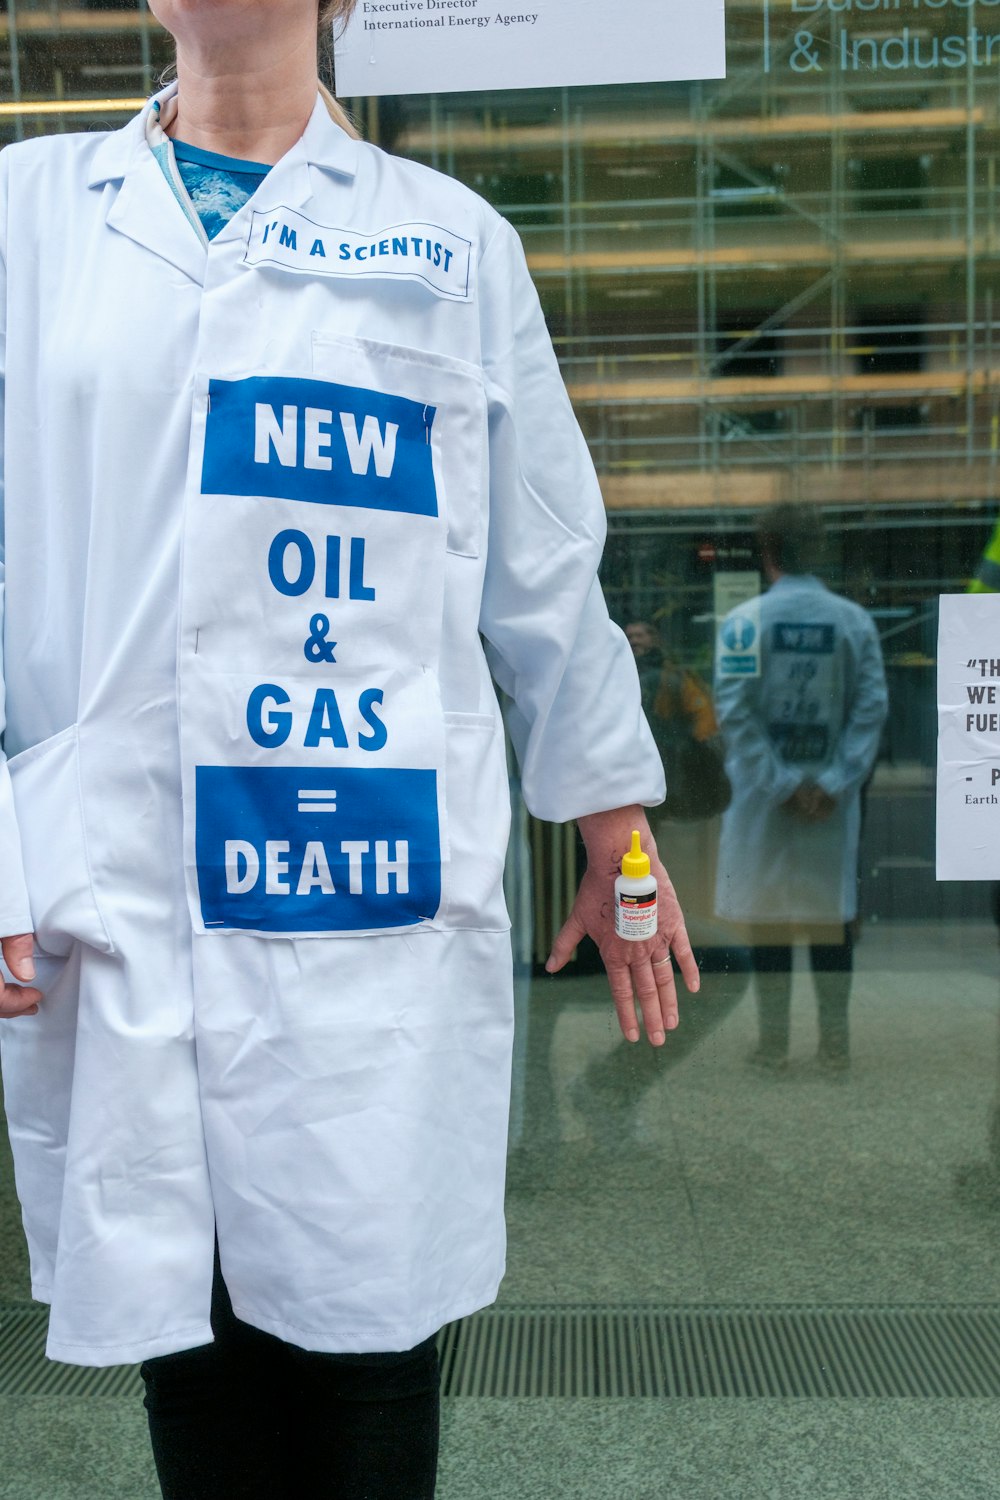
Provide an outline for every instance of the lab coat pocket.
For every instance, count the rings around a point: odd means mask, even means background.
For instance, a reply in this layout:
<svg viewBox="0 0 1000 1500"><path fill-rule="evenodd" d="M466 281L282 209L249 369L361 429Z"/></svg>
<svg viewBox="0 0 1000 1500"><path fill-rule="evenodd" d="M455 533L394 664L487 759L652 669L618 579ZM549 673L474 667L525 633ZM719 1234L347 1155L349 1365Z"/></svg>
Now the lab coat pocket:
<svg viewBox="0 0 1000 1500"><path fill-rule="evenodd" d="M443 927L506 931L511 926L503 894L503 876L510 821L509 790L502 728L498 714L444 713L446 756L445 792L447 816L447 870L444 885L446 898L442 913Z"/></svg>
<svg viewBox="0 0 1000 1500"><path fill-rule="evenodd" d="M437 512L445 522L447 552L472 559L480 554L488 453L487 406L483 373L477 366L446 354L316 331L312 335L313 375L350 389L349 407L360 397L372 397L372 408L358 430L356 412L344 412L352 433L360 431L362 443L372 443L377 430L384 462L388 465L394 438L387 423L378 429L378 397L397 397L420 404L425 414L431 450ZM406 460L400 447L399 463Z"/></svg>
<svg viewBox="0 0 1000 1500"><path fill-rule="evenodd" d="M44 953L60 957L68 955L77 940L107 954L115 952L93 890L82 805L77 726L73 725L17 755L8 763L37 946Z"/></svg>

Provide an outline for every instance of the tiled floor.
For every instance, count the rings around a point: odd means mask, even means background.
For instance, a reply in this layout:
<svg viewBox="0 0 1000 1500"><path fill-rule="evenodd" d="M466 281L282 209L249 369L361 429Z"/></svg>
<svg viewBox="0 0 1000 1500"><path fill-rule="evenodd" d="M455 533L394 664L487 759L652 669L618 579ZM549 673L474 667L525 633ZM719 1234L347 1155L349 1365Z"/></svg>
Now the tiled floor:
<svg viewBox="0 0 1000 1500"><path fill-rule="evenodd" d="M539 981L528 1004L526 1061L519 1082L524 1124L512 1146L509 1274L501 1296L508 1305L528 1303L997 1303L1000 1214L989 1170L988 1131L997 1096L1000 999L1000 953L992 927L869 927L859 948L852 1014L854 1066L845 1079L814 1073L815 1009L807 973L796 976L792 1066L784 1076L761 1076L744 1063L754 1041L753 988L736 960L729 974L710 973L700 998L688 1002L683 1032L664 1056L627 1048L615 1038L600 979ZM977 1500L1000 1496L996 1457L997 1403L984 1400L463 1400L446 1406L440 1494L443 1500L549 1500L553 1497L702 1500ZM146 1500L156 1496L140 1408L117 1400L32 1397L0 1405L0 1500ZM24 1264L8 1173L0 1171L0 1301L26 1299Z"/></svg>

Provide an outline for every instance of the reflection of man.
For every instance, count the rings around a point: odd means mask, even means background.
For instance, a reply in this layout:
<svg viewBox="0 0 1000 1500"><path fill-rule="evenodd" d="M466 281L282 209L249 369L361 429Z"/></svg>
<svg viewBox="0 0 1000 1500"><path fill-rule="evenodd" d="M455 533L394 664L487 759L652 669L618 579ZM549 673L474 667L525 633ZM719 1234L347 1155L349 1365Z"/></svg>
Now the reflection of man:
<svg viewBox="0 0 1000 1500"><path fill-rule="evenodd" d="M631 646L640 678L643 709L648 719L652 711L659 685L664 658L663 644L656 626L646 621L636 621L626 625L625 634Z"/></svg>
<svg viewBox="0 0 1000 1500"><path fill-rule="evenodd" d="M663 649L659 633L654 625L646 621L637 621L626 625L625 632L638 663L649 658L658 660L662 659Z"/></svg>
<svg viewBox="0 0 1000 1500"><path fill-rule="evenodd" d="M848 925L856 915L860 793L874 763L888 697L876 628L861 607L830 592L811 571L822 552L822 527L818 512L785 504L765 513L758 531L762 562L770 587L760 601L760 676L726 676L724 657L716 681L716 708L726 745L726 765L734 789L720 839L716 900L718 915L749 924L758 997L761 1038L751 1061L779 1069L786 1065L789 1040L792 944L798 937L807 940L819 1005L819 1062L832 1070L845 1069L849 1058L847 1017L853 962Z"/></svg>

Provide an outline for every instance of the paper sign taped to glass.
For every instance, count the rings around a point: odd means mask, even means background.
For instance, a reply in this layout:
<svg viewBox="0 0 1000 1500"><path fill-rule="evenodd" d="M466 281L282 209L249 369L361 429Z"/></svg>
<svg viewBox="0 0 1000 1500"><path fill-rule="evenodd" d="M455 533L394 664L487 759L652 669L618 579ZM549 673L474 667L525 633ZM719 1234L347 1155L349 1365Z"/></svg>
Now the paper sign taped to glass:
<svg viewBox="0 0 1000 1500"><path fill-rule="evenodd" d="M1000 595L941 595L938 644L938 671L937 878L941 880L1000 880Z"/></svg>
<svg viewBox="0 0 1000 1500"><path fill-rule="evenodd" d="M636 83L725 77L724 0L614 0L520 0L515 4L486 0L361 0L335 47L336 88L342 97Z"/></svg>

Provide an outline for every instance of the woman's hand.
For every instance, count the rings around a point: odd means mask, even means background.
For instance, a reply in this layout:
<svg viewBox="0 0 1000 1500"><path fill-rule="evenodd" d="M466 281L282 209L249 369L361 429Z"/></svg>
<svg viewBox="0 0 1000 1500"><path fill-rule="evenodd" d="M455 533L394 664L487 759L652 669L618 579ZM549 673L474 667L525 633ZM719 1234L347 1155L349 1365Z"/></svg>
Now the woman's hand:
<svg viewBox="0 0 1000 1500"><path fill-rule="evenodd" d="M671 950L675 956L688 990L693 993L700 988L700 978L674 888L659 857L642 808L630 807L580 818L579 826L587 848L588 864L571 912L554 943L545 968L552 974L564 967L582 936L589 935L598 947L608 975L613 1000L623 1035L631 1042L638 1042L637 1005L649 1040L656 1047L664 1044L666 1032L676 1028L680 1019ZM621 857L629 849L632 829L640 830L643 850L650 856L651 873L658 882L658 931L656 937L638 942L617 937L614 924L614 883L620 872Z"/></svg>
<svg viewBox="0 0 1000 1500"><path fill-rule="evenodd" d="M33 957L34 939L31 933L3 937L0 941L0 949L7 968L18 980L31 981L35 976ZM41 992L37 988L4 982L0 998L0 1019L36 1014L42 997Z"/></svg>

